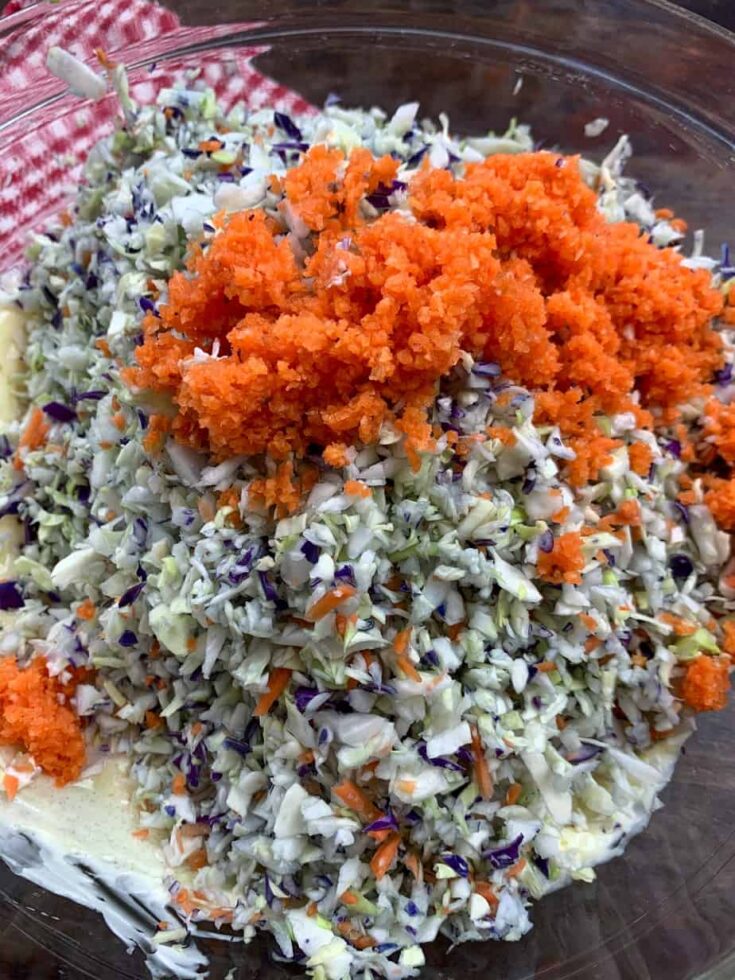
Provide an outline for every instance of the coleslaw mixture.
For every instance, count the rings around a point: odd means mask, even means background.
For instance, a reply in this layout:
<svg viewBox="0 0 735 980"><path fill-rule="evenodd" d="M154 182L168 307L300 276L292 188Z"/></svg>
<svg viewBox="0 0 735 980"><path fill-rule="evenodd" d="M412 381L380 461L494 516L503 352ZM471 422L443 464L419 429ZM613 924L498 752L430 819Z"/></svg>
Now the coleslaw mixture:
<svg viewBox="0 0 735 980"><path fill-rule="evenodd" d="M250 940L260 929L272 933L279 957L302 964L315 978L414 976L431 940L519 939L530 929L530 902L570 880L591 881L594 864L621 851L654 809L696 712L725 706L733 634L727 614L735 583L728 576L729 526L727 468L731 353L727 319L714 325L735 270L695 252L681 260L682 226L622 173L630 150L624 138L601 165L578 164L603 224L636 223L629 248L645 247L649 282L662 255L680 307L626 312L630 322L674 323L681 351L694 343L685 292L690 282L702 340L681 411L656 409L640 378L571 431L565 423L584 400L566 400L562 418L550 417L548 390L504 354L497 363L459 334L444 366L414 382L419 350L406 341L404 393L380 387L381 414L366 439L364 405L351 422L335 414L282 423L293 405L326 403L333 369L314 389L307 372L240 417L252 388L237 389L223 417L223 362L237 372L246 359L211 326L232 314L235 280L272 331L277 302L295 319L310 314L320 286L310 262L336 220L331 256L355 256L382 219L440 229L448 211L417 218L410 189L431 178L443 187L483 172L485 159L577 168L574 159L534 151L528 128L514 124L504 135L460 140L403 105L391 116L333 106L296 121L269 110L223 113L198 83L161 92L156 105L137 107L127 97L124 70L110 68L124 114L116 133L93 150L73 209L28 247L29 266L8 299L27 319L22 417L5 429L0 510L25 530L0 598L12 615L0 640L0 738L14 747L2 784L10 799L42 771L63 783L78 778L86 761L122 754L129 759L139 836L161 844L172 908L156 942L185 943L189 924L207 920ZM275 279L248 280L247 250L224 274L221 296L185 320L198 284L221 273L237 223L258 216L301 277L283 300L251 298ZM367 184L319 229L287 189L321 146L339 157L334 186L346 187L350 153L389 159L390 182ZM325 290L331 297L358 275L352 259L333 269ZM603 440L584 474L577 466L592 438ZM536 282L553 274L538 251ZM520 233L510 263L522 262ZM258 414L275 421L262 435ZM696 460L718 477L709 485ZM559 214L574 213L562 195Z"/></svg>

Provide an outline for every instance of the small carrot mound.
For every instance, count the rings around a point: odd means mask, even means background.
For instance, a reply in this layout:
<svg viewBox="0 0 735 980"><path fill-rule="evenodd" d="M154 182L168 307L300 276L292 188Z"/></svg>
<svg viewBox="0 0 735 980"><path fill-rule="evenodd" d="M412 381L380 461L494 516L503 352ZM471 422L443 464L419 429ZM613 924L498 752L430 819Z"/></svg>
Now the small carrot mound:
<svg viewBox="0 0 735 980"><path fill-rule="evenodd" d="M568 532L555 539L553 547L550 552L539 551L537 562L537 570L541 578L553 584L560 584L565 583L578 584L582 581L580 573L585 564L585 560L582 550L582 538L578 532Z"/></svg>
<svg viewBox="0 0 735 980"><path fill-rule="evenodd" d="M730 686L729 677L729 658L700 655L688 665L682 684L681 691L684 702L697 712L723 710L727 705L727 699Z"/></svg>
<svg viewBox="0 0 735 980"><path fill-rule="evenodd" d="M628 452L631 469L638 475L645 478L649 473L653 459L652 451L649 446L641 442L634 442L629 447Z"/></svg>
<svg viewBox="0 0 735 980"><path fill-rule="evenodd" d="M45 658L39 656L23 669L14 657L5 657L0 660L0 743L20 746L31 754L38 766L61 786L79 777L85 760L85 745L79 718L67 704L59 703L64 691L58 681L49 675Z"/></svg>
<svg viewBox="0 0 735 980"><path fill-rule="evenodd" d="M706 271L687 269L675 251L653 247L635 224L605 222L582 176L577 158L546 152L494 156L466 167L463 178L425 165L410 182L408 201L412 216L390 211L370 221L360 206L364 197L395 178L397 161L358 149L349 154L316 145L282 179L271 178L272 190L282 192L281 220L254 210L214 218L219 231L206 246L192 245L185 270L170 279L167 302L144 319L144 341L124 376L129 385L170 395L178 413L172 424L175 438L221 456L265 453L286 467L318 445L332 466L343 460L348 446L376 441L383 423L392 422L406 435L406 450L412 465L435 441L426 417L439 379L455 366L463 350L477 358L496 361L509 378L538 392L538 422L559 426L577 455L568 468L569 481L578 486L594 479L619 442L603 434L598 416L632 410L641 426L653 420L630 396L637 389L644 403L674 422L680 402L707 392L706 382L721 362L721 340L711 325L724 303ZM277 476L257 491L287 511L299 503L293 480ZM311 234L307 258L296 257L283 228L300 226ZM645 447L634 451L634 466L643 470Z"/></svg>
<svg viewBox="0 0 735 980"><path fill-rule="evenodd" d="M727 479L712 478L708 481L710 488L705 495L705 502L719 526L726 531L735 531L735 479Z"/></svg>
<svg viewBox="0 0 735 980"><path fill-rule="evenodd" d="M735 404L725 405L716 399L712 399L706 404L703 434L705 440L715 446L720 456L730 465L735 465Z"/></svg>

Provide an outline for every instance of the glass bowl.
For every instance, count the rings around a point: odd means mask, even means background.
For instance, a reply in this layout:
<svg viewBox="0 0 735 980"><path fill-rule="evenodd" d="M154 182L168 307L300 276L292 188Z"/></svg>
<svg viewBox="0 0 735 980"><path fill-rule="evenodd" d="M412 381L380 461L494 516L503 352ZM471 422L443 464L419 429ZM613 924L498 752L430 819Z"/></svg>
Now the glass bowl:
<svg viewBox="0 0 735 980"><path fill-rule="evenodd" d="M317 105L334 92L348 105L381 105L390 111L403 101L418 99L425 114L448 113L456 133L504 129L512 116L532 125L538 145L601 157L621 134L629 133L636 153L629 171L656 192L656 203L672 208L694 228L707 228L707 251L717 251L733 226L735 165L735 37L659 0L263 0L185 0L169 3L181 23L167 32L130 41L124 29L116 30L107 54L130 65L133 85L153 87L169 70L195 66L227 74L230 99L244 88L253 95L253 68ZM533 908L534 931L519 943L431 947L425 975L432 980L490 976L506 979L683 980L695 977L731 980L735 973L735 842L731 816L735 795L735 708L703 719L647 832L631 842L624 856L601 868L594 885L576 885L544 899ZM85 108L49 76L27 85L22 72L3 71L31 37L35 64L63 26L72 50L77 26L89 18L108 16L112 4L67 0L63 5L10 3L0 27L0 273L17 260L25 233L58 208L76 174L74 165L86 149ZM43 978L88 976L106 980L147 976L141 952L124 950L97 915L20 880L3 867L0 871L0 896L4 913L0 933L0 975ZM271 960L265 943L245 946L205 940L213 978L275 978L295 975ZM61 149L52 139L70 118L76 121L80 137ZM584 124L600 116L610 122L602 136L586 138ZM262 102L274 89L256 85L255 98Z"/></svg>

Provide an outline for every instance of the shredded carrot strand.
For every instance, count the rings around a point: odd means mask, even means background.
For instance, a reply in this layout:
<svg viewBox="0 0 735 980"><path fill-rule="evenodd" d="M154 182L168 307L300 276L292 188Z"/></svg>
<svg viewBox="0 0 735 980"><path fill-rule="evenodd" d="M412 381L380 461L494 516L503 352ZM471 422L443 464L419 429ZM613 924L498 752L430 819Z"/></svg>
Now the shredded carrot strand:
<svg viewBox="0 0 735 980"><path fill-rule="evenodd" d="M24 428L19 441L19 448L33 450L39 449L45 443L49 428L49 425L45 418L43 411L38 407L34 407Z"/></svg>
<svg viewBox="0 0 735 980"><path fill-rule="evenodd" d="M514 878L521 874L527 865L526 859L522 857L511 867L507 869L506 874L507 878Z"/></svg>
<svg viewBox="0 0 735 980"><path fill-rule="evenodd" d="M397 856L401 840L400 833L393 832L378 848L370 862L371 869L376 880L380 880L389 871Z"/></svg>
<svg viewBox="0 0 735 980"><path fill-rule="evenodd" d="M511 783L506 792L504 803L505 806L511 806L517 804L522 792L522 786L518 783Z"/></svg>
<svg viewBox="0 0 735 980"><path fill-rule="evenodd" d="M292 671L288 668L279 667L273 669L269 675L268 684L268 688L260 697L255 708L254 713L254 717L261 717L268 713L272 707L284 691L289 683Z"/></svg>
<svg viewBox="0 0 735 980"><path fill-rule="evenodd" d="M474 890L483 898L488 902L489 906L493 909L497 907L499 903L499 900L492 887L488 882L476 880L473 885Z"/></svg>
<svg viewBox="0 0 735 980"><path fill-rule="evenodd" d="M492 777L487 762L478 727L474 723L471 727L473 760L474 775L482 798L489 801L493 795L493 784Z"/></svg>
<svg viewBox="0 0 735 980"><path fill-rule="evenodd" d="M96 614L96 607L91 599L87 598L77 607L76 614L78 618L87 621L93 619Z"/></svg>
<svg viewBox="0 0 735 980"><path fill-rule="evenodd" d="M318 600L307 610L306 617L310 622L316 622L336 609L344 602L355 595L357 591L352 585L340 585L328 592Z"/></svg>
<svg viewBox="0 0 735 980"><path fill-rule="evenodd" d="M12 801L17 794L20 784L19 779L14 775L6 773L3 778L3 788L9 800Z"/></svg>
<svg viewBox="0 0 735 980"><path fill-rule="evenodd" d="M351 780L344 780L335 786L332 791L342 804L357 813L364 822L371 822L378 819L382 814L365 792Z"/></svg>

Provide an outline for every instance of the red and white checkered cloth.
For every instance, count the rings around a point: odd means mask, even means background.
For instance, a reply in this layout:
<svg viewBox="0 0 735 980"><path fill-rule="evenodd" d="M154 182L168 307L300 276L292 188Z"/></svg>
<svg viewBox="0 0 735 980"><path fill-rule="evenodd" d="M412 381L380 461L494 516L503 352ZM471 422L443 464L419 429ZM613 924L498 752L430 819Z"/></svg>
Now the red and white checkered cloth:
<svg viewBox="0 0 735 980"><path fill-rule="evenodd" d="M190 44L225 37L246 25L235 24L192 28L183 27L175 14L147 0L64 0L57 4L10 0L0 16L0 29L8 24L9 30L0 40L0 122L19 116L30 107L52 98L63 89L63 83L49 75L45 65L48 49L57 44L98 70L95 49L102 48L111 59L131 64L160 57L163 66L130 71L131 95L140 103L152 101L160 88L170 86L184 68L201 68L201 78L212 87L225 107L242 100L255 109L270 104L281 111L299 114L312 108L302 98L255 70L250 61L262 48L221 47L214 52L172 59L172 53ZM79 179L80 164L93 144L111 130L118 109L112 94L97 102L83 102L70 95L48 107L39 107L0 132L0 269L8 267L18 256L30 231L64 206Z"/></svg>

